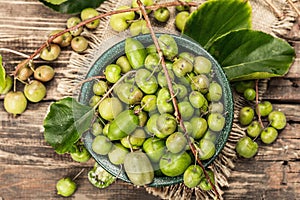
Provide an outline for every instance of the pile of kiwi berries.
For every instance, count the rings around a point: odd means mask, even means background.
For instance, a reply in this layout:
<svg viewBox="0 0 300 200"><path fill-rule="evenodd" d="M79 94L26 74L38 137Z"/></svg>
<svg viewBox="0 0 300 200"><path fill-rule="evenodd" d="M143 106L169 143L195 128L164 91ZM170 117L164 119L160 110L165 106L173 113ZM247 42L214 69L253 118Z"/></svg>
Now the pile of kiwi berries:
<svg viewBox="0 0 300 200"><path fill-rule="evenodd" d="M44 64L35 68L33 61L26 62L28 61L24 60L19 64L24 64L18 71L14 78L15 80L20 82L25 85L22 91L15 91L15 86L14 91L10 91L13 87L14 81L10 76L6 76L6 88L0 88L0 94L5 95L4 100L4 107L7 112L14 115L21 114L26 110L28 101L35 103L40 102L46 95L47 90L45 84L47 82L53 79L55 72L53 68L48 64ZM42 49L39 55L40 58L45 61L52 61L58 58L61 52L61 48L66 48L70 46L72 50L78 53L84 52L88 47L88 41L85 37L81 36L82 30L83 32L83 27L67 32L57 37L46 47ZM69 18L65 27L70 28L78 24L82 21L99 15L96 9L90 8L86 8L80 13L80 17L74 16ZM85 25L85 27L91 30L95 29L99 26L100 20L95 20ZM53 30L49 35L49 37L54 35L64 30Z"/></svg>
<svg viewBox="0 0 300 200"><path fill-rule="evenodd" d="M178 104L178 108L187 130L186 134L179 125L165 73L162 67L159 56L154 45L145 46L138 39L130 37L125 39L125 54L118 57L115 61L104 68L102 74L106 78L93 82L92 87L93 94L90 99L89 103L91 107L96 107L97 113L97 120L93 123L91 132L93 135L91 147L94 153L106 157L113 165L123 165L129 180L136 185L146 185L152 183L155 176L166 176L170 177L183 176L184 184L191 188L199 186L204 190L211 189L200 166L195 164L195 158L190 149L188 140L194 144L198 151L198 156L201 160L206 161L213 157L216 152L215 141L225 126L224 97L222 87L216 78L211 60L203 55L194 55L190 52L179 49L175 40L171 35L161 34L157 39L162 50L166 65ZM210 175L213 181L213 173L208 169Z"/></svg>
<svg viewBox="0 0 300 200"><path fill-rule="evenodd" d="M4 103L4 107L7 112L15 115L20 114L24 112L27 106L27 101L35 103L40 102L46 95L46 88L45 83L49 81L53 78L55 74L54 70L51 66L47 65L42 65L35 68L33 63L29 62L29 63L23 66L18 72L15 78L25 85L22 91L10 91L5 94ZM13 82L10 77L10 89L12 88Z"/></svg>
<svg viewBox="0 0 300 200"><path fill-rule="evenodd" d="M135 36L141 34L145 34L150 33L145 21L142 17L140 12L126 12L124 13L116 14L110 17L110 25L113 30L119 32L129 29L132 36ZM190 14L190 6L180 5L182 6L176 6L176 15L174 23L175 27L180 31L182 31L187 19ZM151 13L151 10L147 10L147 14L154 19L158 24L163 24L167 23L170 18L170 12L169 8L165 7L161 7ZM131 6L124 5L117 8L117 10L121 10L138 7L137 0L132 0ZM154 0L141 0L142 4L146 6L150 6L154 4ZM191 2L191 0L184 0L181 2Z"/></svg>
<svg viewBox="0 0 300 200"><path fill-rule="evenodd" d="M237 153L242 157L247 158L251 158L257 154L258 150L258 144L255 140L259 138L262 143L267 144L271 144L276 140L278 136L278 132L282 130L286 125L286 117L284 113L278 110L274 110L271 102L267 101L260 101L257 105L253 104L256 96L256 92L254 89L256 83L252 80L247 81L242 81L235 83L235 90L243 96L249 103L249 105L242 107L239 113L239 121L240 125L246 129L246 135L240 139L237 143L236 148ZM258 116L262 119L260 121Z"/></svg>

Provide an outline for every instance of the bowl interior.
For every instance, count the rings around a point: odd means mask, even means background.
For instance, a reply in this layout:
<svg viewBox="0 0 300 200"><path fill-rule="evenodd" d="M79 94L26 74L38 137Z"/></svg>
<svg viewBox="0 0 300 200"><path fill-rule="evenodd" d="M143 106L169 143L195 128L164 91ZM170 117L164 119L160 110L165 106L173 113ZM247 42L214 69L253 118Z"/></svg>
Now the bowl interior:
<svg viewBox="0 0 300 200"><path fill-rule="evenodd" d="M196 42L183 36L171 35L177 43L179 51L187 51L192 53L195 55L202 55L209 59L212 63L212 67L217 81L222 87L225 118L226 119L225 126L221 132L217 136L215 146L216 144L216 152L213 157L208 160L202 162L205 167L211 164L221 151L223 148L227 140L232 127L233 113L233 99L229 83L223 71L215 59ZM110 48L101 55L95 62L87 73L86 78L87 78L101 74L104 68L115 61L119 57L124 54L125 42L121 41ZM86 147L93 157L99 164L103 168L113 175L127 182L130 182L125 172L120 167L113 164L108 160L107 156L103 156L95 153L92 149L92 142L94 137L91 132L87 132L84 136L84 142ZM170 185L182 182L183 180L183 175L175 177L155 177L153 182L149 186L157 187ZM93 95L92 87L94 82L86 82L82 87L79 96L79 102L88 105L89 104L89 100ZM148 34L134 37L144 44L145 47L153 43L151 36ZM156 35L159 37L160 33Z"/></svg>

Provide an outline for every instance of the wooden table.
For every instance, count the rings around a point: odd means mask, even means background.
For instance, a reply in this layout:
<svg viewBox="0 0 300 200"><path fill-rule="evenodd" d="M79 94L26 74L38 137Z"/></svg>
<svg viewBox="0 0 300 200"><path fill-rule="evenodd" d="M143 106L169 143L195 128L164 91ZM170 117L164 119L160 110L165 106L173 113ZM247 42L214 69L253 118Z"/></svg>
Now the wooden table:
<svg viewBox="0 0 300 200"><path fill-rule="evenodd" d="M138 189L121 181L117 182L105 190L100 190L92 186L88 181L86 176L93 164L92 159L87 163L76 163L67 155L58 155L44 140L42 126L44 116L50 103L65 96L58 91L56 86L64 75L64 71L69 61L70 49L64 49L59 59L51 63L57 72L54 80L47 84L48 92L46 99L41 103L34 104L30 103L25 113L15 119L3 110L3 96L1 96L0 105L0 199L8 200L13 199L60 199L55 190L56 181L65 176L75 176L81 169L85 169L83 173L77 180L79 190L70 198L75 199L159 199L149 194L142 188ZM268 89L263 98L272 102L275 108L281 110L286 113L288 124L275 143L271 145L261 145L257 156L252 159L239 159L235 161L236 166L229 180L229 187L224 189L224 199L285 199L289 200L300 199L300 104L300 59L297 58L289 73L284 78L273 78L269 83ZM30 55L42 44L51 30L58 29L64 29L68 15L59 14L45 7L38 0L0 0L0 48L9 48ZM1 52L7 71L12 72L17 63L21 61L22 57L9 53ZM292 44L300 56L300 41L293 41ZM36 65L45 63L39 60Z"/></svg>

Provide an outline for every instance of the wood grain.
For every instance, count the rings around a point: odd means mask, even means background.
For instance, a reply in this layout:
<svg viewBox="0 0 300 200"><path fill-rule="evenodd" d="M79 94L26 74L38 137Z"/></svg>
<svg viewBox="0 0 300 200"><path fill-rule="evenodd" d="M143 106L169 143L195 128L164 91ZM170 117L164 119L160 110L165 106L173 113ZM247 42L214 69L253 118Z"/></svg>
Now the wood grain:
<svg viewBox="0 0 300 200"><path fill-rule="evenodd" d="M47 84L48 92L46 99L42 103L34 104L30 103L25 113L15 118L5 112L3 108L3 96L0 96L0 117L1 121L0 128L0 199L8 200L13 199L63 199L56 194L55 187L56 181L65 176L74 176L84 167L84 172L76 181L79 190L69 199L142 199L153 200L158 198L149 194L142 188L136 188L119 180L107 189L101 190L94 187L86 180L87 173L93 166L92 160L86 163L76 163L67 155L59 155L44 141L42 125L44 116L50 103L64 96L55 88L63 76L69 61L70 49L66 48L58 60L51 62L57 72L55 79ZM270 80L264 99L272 101L275 109L279 109L286 113L288 124L274 144L266 145L259 143L259 153L254 159L237 159L235 168L229 180L229 187L224 189L224 198L229 200L246 199L286 199L290 200L299 199L300 195L300 149L299 145L300 139L300 86L300 77L299 73L300 67L300 42L293 42L298 55L293 66L287 75L282 78L275 78ZM38 0L0 0L0 48L10 48L29 55L44 42L47 35L52 30L64 28L68 15L59 14L45 7ZM10 53L1 52L6 69L11 73L16 65L24 58ZM38 60L36 65L45 64L46 62ZM17 88L23 89L20 83ZM286 178L283 183L284 175Z"/></svg>

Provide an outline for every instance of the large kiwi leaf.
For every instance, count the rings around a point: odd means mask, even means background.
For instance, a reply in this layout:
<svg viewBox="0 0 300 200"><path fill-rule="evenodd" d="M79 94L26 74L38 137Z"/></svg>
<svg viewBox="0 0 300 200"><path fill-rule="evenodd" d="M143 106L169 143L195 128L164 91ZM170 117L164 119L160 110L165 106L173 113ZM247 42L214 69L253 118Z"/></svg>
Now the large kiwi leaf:
<svg viewBox="0 0 300 200"><path fill-rule="evenodd" d="M234 31L225 35L214 42L208 50L211 55L217 60L222 67L229 81L247 80L256 79L263 79L273 77L282 76L286 74L294 60L295 56L295 50L285 41L279 38L274 37L266 33L259 31L245 29L243 30Z"/></svg>
<svg viewBox="0 0 300 200"><path fill-rule="evenodd" d="M241 0L210 0L200 5L197 10L192 13L187 20L184 28L183 33L196 41L202 46L207 50L215 40L221 36L231 31L246 28L251 28L251 16L252 10L249 1Z"/></svg>
<svg viewBox="0 0 300 200"><path fill-rule="evenodd" d="M91 107L83 105L79 103L74 99L70 97L67 97L49 105L51 106L44 121L44 137L47 142L53 147L58 154L69 153L73 151L73 146L81 137L83 133L89 129L94 115L94 111Z"/></svg>

